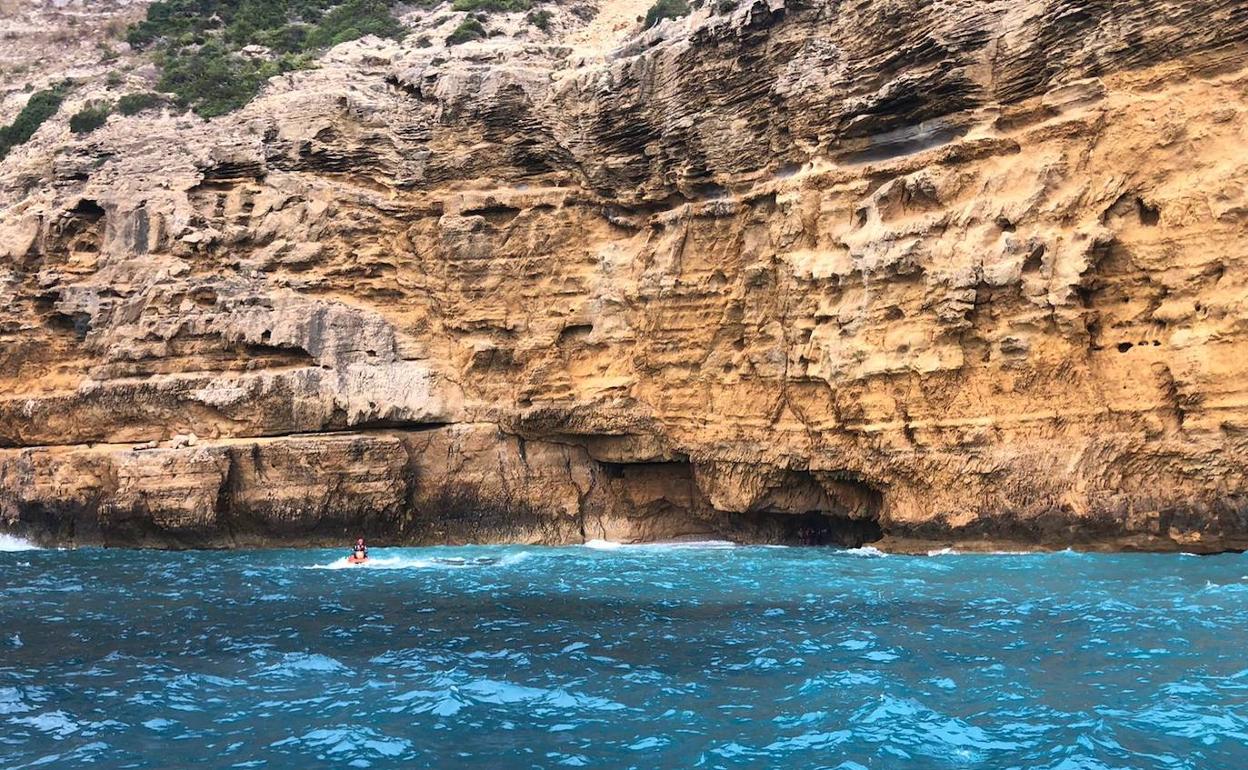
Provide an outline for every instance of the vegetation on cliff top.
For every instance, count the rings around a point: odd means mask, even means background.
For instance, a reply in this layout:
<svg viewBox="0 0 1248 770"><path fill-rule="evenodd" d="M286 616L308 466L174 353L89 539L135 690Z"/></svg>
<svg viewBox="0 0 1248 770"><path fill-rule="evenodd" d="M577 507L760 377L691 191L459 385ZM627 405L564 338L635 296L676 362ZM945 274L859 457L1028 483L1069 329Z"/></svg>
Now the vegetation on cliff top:
<svg viewBox="0 0 1248 770"><path fill-rule="evenodd" d="M162 95L151 92L137 92L124 95L118 99L117 108L120 113L127 116L134 115L147 110L156 108L164 104L165 99Z"/></svg>
<svg viewBox="0 0 1248 770"><path fill-rule="evenodd" d="M24 107L10 124L0 127L0 160L4 159L13 148L27 142L43 123L58 111L68 86L63 84L52 89L38 91L31 96Z"/></svg>
<svg viewBox="0 0 1248 770"><path fill-rule="evenodd" d="M449 46L455 45L487 37L487 33L484 27L479 20L469 15L450 34L446 39L446 44Z"/></svg>
<svg viewBox="0 0 1248 770"><path fill-rule="evenodd" d="M89 104L70 117L69 126L72 133L79 134L88 133L102 127L106 122L113 109L113 105L109 102L98 102Z"/></svg>
<svg viewBox="0 0 1248 770"><path fill-rule="evenodd" d="M492 12L515 12L529 10L533 4L532 0L455 0L452 4L452 10L473 12L477 11Z"/></svg>
<svg viewBox="0 0 1248 770"><path fill-rule="evenodd" d="M526 17L526 20L533 26L543 31L548 31L553 14L550 11L543 9L531 11Z"/></svg>
<svg viewBox="0 0 1248 770"><path fill-rule="evenodd" d="M128 29L127 39L134 48L153 50L162 73L158 89L175 94L179 103L208 118L242 107L255 96L270 76L310 66L315 51L370 34L398 39L406 30L390 13L397 0L159 0L148 7L147 17Z"/></svg>
<svg viewBox="0 0 1248 770"><path fill-rule="evenodd" d="M677 18L690 13L690 6L686 0L657 0L646 13L643 28L648 29L655 26L663 20Z"/></svg>

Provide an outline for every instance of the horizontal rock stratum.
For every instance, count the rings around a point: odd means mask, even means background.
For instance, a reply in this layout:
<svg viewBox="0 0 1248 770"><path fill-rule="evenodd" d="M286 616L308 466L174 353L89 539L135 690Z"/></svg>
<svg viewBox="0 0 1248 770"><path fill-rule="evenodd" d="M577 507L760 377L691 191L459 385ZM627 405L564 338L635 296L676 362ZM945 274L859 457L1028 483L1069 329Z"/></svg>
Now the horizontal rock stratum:
<svg viewBox="0 0 1248 770"><path fill-rule="evenodd" d="M626 19L615 38L584 34L583 20L541 40L505 35L451 48L365 39L333 48L315 69L277 77L243 110L206 121L187 115L116 115L90 135L69 134L65 109L0 164L0 528L67 544L210 546L337 542L358 532L388 542L647 540L686 536L916 548L1013 546L1216 550L1248 547L1248 8L1239 0L952 0L758 0L716 4L644 32L616 0L597 10ZM132 445L191 431L195 446L132 451Z"/></svg>

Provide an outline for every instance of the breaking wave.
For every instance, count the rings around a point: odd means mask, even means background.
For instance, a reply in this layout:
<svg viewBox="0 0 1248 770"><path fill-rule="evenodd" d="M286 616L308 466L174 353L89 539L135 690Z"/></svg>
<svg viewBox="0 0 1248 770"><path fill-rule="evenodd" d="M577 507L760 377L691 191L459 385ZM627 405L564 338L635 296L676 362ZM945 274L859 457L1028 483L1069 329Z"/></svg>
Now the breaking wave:
<svg viewBox="0 0 1248 770"><path fill-rule="evenodd" d="M944 547L944 548L929 550L926 555L930 557L938 556L955 555L1012 556L1042 554L1041 552L1014 550L972 551L964 551L955 549L951 547Z"/></svg>
<svg viewBox="0 0 1248 770"><path fill-rule="evenodd" d="M882 558L889 555L873 546L866 545L856 548L846 549L840 553L866 558Z"/></svg>
<svg viewBox="0 0 1248 770"><path fill-rule="evenodd" d="M0 533L0 552L18 552L38 550L42 550L37 546L23 539L12 535Z"/></svg>
<svg viewBox="0 0 1248 770"><path fill-rule="evenodd" d="M402 556L373 556L361 564L350 563L346 556L328 563L311 565L306 569L327 570L367 570L426 569L463 569L476 567L509 566L520 562L528 556L528 552L518 552L495 557L491 556L479 557L437 557L421 558Z"/></svg>
<svg viewBox="0 0 1248 770"><path fill-rule="evenodd" d="M592 539L584 542L583 547L595 550L612 551L625 549L632 550L691 550L702 549L723 550L739 547L734 542L722 540L697 540L642 543L627 543L598 539Z"/></svg>

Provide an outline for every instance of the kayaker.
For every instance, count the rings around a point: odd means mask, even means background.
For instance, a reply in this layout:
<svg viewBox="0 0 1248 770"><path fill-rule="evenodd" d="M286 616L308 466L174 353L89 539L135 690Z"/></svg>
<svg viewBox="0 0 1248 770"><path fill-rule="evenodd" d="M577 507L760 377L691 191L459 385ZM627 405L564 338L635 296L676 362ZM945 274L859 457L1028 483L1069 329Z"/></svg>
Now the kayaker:
<svg viewBox="0 0 1248 770"><path fill-rule="evenodd" d="M367 547L366 547L364 538L358 538L352 550L351 560L355 562L360 562L365 561L368 557Z"/></svg>

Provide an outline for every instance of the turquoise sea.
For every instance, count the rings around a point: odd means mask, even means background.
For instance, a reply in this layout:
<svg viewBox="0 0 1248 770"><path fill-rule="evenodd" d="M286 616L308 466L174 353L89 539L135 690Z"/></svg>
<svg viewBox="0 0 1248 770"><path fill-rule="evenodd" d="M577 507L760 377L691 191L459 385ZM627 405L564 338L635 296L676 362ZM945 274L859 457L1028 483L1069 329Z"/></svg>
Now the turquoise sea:
<svg viewBox="0 0 1248 770"><path fill-rule="evenodd" d="M1248 556L1034 554L885 556L874 551L724 546L374 548L371 566L346 569L341 551L175 552L112 550L23 550L7 537L0 548L0 767L7 768L797 768L988 768L1241 770L1248 767Z"/></svg>

